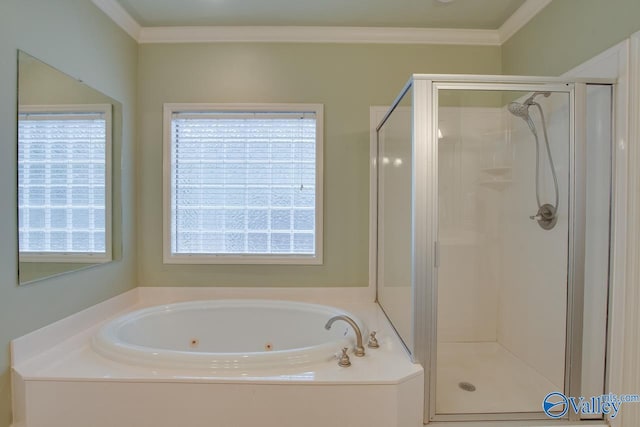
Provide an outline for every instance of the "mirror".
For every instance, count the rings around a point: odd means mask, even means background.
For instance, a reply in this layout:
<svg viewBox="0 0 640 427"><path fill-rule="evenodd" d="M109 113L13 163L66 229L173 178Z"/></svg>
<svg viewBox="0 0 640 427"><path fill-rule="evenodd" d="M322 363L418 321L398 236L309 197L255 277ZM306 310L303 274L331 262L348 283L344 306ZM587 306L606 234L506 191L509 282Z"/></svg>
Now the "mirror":
<svg viewBox="0 0 640 427"><path fill-rule="evenodd" d="M115 100L27 54L19 50L18 55L18 189L18 240L19 256L18 275L20 285L47 278L107 263L121 258L120 158L122 139L122 105Z"/></svg>

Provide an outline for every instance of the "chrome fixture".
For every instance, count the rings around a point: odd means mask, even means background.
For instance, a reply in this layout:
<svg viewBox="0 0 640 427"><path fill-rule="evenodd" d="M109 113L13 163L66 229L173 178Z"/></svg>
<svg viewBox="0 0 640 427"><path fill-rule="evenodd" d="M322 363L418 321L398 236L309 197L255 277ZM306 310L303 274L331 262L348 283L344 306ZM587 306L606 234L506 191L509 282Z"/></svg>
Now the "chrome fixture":
<svg viewBox="0 0 640 427"><path fill-rule="evenodd" d="M512 102L508 105L508 111L515 116L523 119L528 125L535 139L536 145L536 197L538 208L536 215L530 216L530 219L537 221L540 227L546 230L552 229L556 225L559 200L559 195L558 184L555 167L551 153L544 114L541 105L534 99L540 95L547 97L551 96L551 92L534 92L529 98L522 103ZM540 144L537 130L528 109L533 105L537 107L539 111L541 119L546 151L549 162L554 184L555 196L555 202L553 205L541 203L539 184L540 172Z"/></svg>
<svg viewBox="0 0 640 427"><path fill-rule="evenodd" d="M549 204L543 204L539 209L536 215L530 217L530 219L534 220L538 222L539 226L546 230L552 229L555 225L557 221L557 217L555 207Z"/></svg>
<svg viewBox="0 0 640 427"><path fill-rule="evenodd" d="M372 331L370 334L368 344L367 346L370 348L379 348L379 344L377 339L376 336L376 331Z"/></svg>
<svg viewBox="0 0 640 427"><path fill-rule="evenodd" d="M458 383L459 388L465 391L471 392L476 391L476 386L469 382L462 382Z"/></svg>
<svg viewBox="0 0 640 427"><path fill-rule="evenodd" d="M340 320L347 322L353 329L356 335L356 341L357 339L356 347L354 352L354 356L361 357L365 355L365 350L363 346L362 334L360 329L354 320L349 317L345 315L339 315L331 318L325 325L325 329L329 330L334 322Z"/></svg>
<svg viewBox="0 0 640 427"><path fill-rule="evenodd" d="M351 363L349 357L347 353L348 349L347 347L346 347L342 349L342 353L339 355L338 360L339 358L338 365L341 367L347 367L351 366Z"/></svg>

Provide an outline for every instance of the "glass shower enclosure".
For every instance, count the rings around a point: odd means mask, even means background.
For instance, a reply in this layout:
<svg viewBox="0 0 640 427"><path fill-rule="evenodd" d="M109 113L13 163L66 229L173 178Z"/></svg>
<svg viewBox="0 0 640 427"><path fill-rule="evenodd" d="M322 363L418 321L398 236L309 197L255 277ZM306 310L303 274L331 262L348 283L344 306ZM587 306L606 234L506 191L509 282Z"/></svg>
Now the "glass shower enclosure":
<svg viewBox="0 0 640 427"><path fill-rule="evenodd" d="M605 391L606 320L609 264L612 158L612 82L526 77L413 75L377 128L377 149L372 162L376 170L377 248L376 276L378 300L414 360L425 367L425 422L455 420L598 419L598 415L575 414L551 392L573 397L602 395Z"/></svg>

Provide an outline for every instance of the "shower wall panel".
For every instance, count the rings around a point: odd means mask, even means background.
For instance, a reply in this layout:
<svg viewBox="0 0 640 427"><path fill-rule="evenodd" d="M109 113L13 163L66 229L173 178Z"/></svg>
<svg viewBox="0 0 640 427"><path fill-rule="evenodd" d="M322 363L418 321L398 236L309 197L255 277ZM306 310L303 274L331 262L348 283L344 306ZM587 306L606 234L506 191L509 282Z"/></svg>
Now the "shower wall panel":
<svg viewBox="0 0 640 427"><path fill-rule="evenodd" d="M504 162L503 153L502 111L498 108L466 107L440 107L439 112L439 126L442 137L438 143L440 189L439 196L439 221L442 226L439 232L441 266L438 272L439 289L438 296L438 342L468 342L497 341L497 295L499 284L500 247L496 244L495 235L496 222L492 208L498 203L499 195L493 190L483 185L486 170Z"/></svg>
<svg viewBox="0 0 640 427"><path fill-rule="evenodd" d="M535 180L536 156L535 140L526 122L518 117L509 116L509 122L512 153L512 169L511 184L504 190L501 208L502 270L499 293L497 338L499 343L544 376L561 390L564 383L564 364L557 362L564 360L566 332L568 227L569 125L568 94L554 94L547 98L540 97L536 100L542 105L547 123L551 153L556 167L560 194L558 222L552 230L545 230L529 217L537 213ZM530 113L536 122L540 141L540 160L541 164L540 185L542 203L554 203L553 182L544 145L543 133L537 108L531 106Z"/></svg>
<svg viewBox="0 0 640 427"><path fill-rule="evenodd" d="M412 281L411 246L412 160L411 111L405 104L395 108L378 132L378 228L377 264L378 298L380 304L398 332L409 351L413 351L412 318L412 296L411 287ZM404 102L409 103L409 96Z"/></svg>
<svg viewBox="0 0 640 427"><path fill-rule="evenodd" d="M605 367L609 273L609 255L611 208L612 144L612 96L611 87L604 85L589 85L587 89L587 169L586 184L587 188L586 207L586 247L583 337L582 378L582 394L587 397L604 393L604 377L602 373Z"/></svg>

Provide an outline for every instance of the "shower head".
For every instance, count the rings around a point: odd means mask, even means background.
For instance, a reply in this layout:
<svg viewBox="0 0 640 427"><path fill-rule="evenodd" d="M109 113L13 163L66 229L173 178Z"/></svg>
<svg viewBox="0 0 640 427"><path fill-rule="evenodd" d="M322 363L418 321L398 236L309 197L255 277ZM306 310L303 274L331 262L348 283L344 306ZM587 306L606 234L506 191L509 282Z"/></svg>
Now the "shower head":
<svg viewBox="0 0 640 427"><path fill-rule="evenodd" d="M529 118L529 114L528 110L530 104L523 104L516 102L511 102L508 106L508 111L512 114L517 117L524 118L522 119L526 120Z"/></svg>
<svg viewBox="0 0 640 427"><path fill-rule="evenodd" d="M529 113L529 107L535 103L535 97L539 95L543 95L545 97L549 97L551 94L551 92L534 92L529 98L522 103L512 102L508 105L508 109L510 113L517 117L523 118L526 122L530 118Z"/></svg>
<svg viewBox="0 0 640 427"><path fill-rule="evenodd" d="M537 139L537 131L534 123L529 113L529 107L534 103L532 100L533 96L523 103L511 102L507 107L509 112L515 116L523 119L527 124L533 134ZM532 103L526 103L530 101Z"/></svg>

